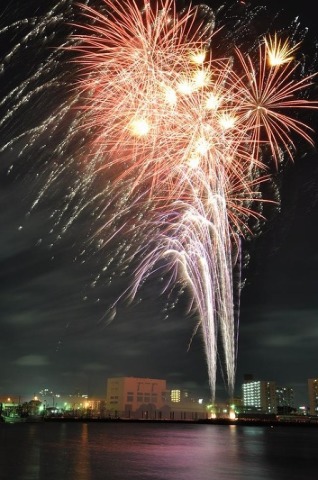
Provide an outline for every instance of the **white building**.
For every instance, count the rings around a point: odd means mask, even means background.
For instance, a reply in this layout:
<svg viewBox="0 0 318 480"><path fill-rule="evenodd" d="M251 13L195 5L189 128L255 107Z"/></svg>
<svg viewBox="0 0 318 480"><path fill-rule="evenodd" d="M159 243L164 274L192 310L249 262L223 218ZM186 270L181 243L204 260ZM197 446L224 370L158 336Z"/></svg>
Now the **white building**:
<svg viewBox="0 0 318 480"><path fill-rule="evenodd" d="M252 412L256 412L270 414L276 413L277 408L276 393L276 386L275 382L271 381L249 381L242 384L243 396L243 404L245 413Z"/></svg>

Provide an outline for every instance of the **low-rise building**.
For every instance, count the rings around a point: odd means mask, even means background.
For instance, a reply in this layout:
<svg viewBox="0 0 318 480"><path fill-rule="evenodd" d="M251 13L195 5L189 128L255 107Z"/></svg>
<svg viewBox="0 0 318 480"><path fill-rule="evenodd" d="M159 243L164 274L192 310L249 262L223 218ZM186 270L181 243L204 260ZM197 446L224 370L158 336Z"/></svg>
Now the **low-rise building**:
<svg viewBox="0 0 318 480"><path fill-rule="evenodd" d="M206 407L201 399L193 397L188 391L176 388L169 390L167 389L166 380L134 377L116 377L107 379L106 410L107 415L112 418L116 417L136 419L155 420L193 420L207 418L208 413Z"/></svg>
<svg viewBox="0 0 318 480"><path fill-rule="evenodd" d="M167 404L167 393L166 380L134 377L116 377L107 379L106 406L106 410L109 416L114 417L118 416L128 418L142 418L147 419L162 418L165 414L165 407Z"/></svg>

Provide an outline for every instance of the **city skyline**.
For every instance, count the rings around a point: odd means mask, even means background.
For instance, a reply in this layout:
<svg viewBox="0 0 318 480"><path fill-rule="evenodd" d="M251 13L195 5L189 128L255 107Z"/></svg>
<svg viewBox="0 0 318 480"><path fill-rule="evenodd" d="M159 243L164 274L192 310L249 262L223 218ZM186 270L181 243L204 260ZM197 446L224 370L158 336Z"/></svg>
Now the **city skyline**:
<svg viewBox="0 0 318 480"><path fill-rule="evenodd" d="M167 305L167 296L160 296L161 281L158 277L146 284L133 305L119 304L115 318L111 322L106 314L110 305L127 286L127 277L114 277L110 286L100 272L103 265L103 252L89 251L82 242L90 233L90 216L82 217L61 239L57 230L52 231L58 191L49 196L28 216L28 212L43 182L35 170L28 170L15 159L15 151L1 153L0 168L1 233L0 244L1 359L0 392L15 391L42 385L50 378L54 389L59 390L65 386L99 395L103 378L126 375L166 378L168 382L182 385L186 388L209 391L206 362L200 331L192 338L198 319L187 315L187 294ZM308 148L306 153L279 173L277 180L282 200L281 207L268 212L268 218L259 237L245 245L251 259L243 269L244 287L241 294L236 385L236 394L244 374L251 372L256 378L275 381L293 386L301 404L305 400L307 378L316 378L318 373L318 326L317 322L318 302L316 273L318 258L317 240L318 234L318 158L316 149ZM216 398L228 398L220 369L217 384ZM302 12L305 26L308 16Z"/></svg>
<svg viewBox="0 0 318 480"><path fill-rule="evenodd" d="M241 389L241 395L222 401L216 401L210 398L204 398L200 392L181 388L167 384L166 379L127 376L107 378L104 396L90 396L81 392L54 392L47 388L43 389L36 393L30 398L23 396L0 395L0 410L7 412L7 421L10 416L10 408L15 409L24 408L25 412L32 414L31 409L35 408L33 415L47 414L62 418L65 413L79 419L93 415L95 419L115 418L159 420L186 420L202 418L207 419L226 418L232 420L244 417L255 421L260 414L265 422L277 414L276 421L280 421L280 415L287 422L299 422L299 418L309 416L309 422L317 422L318 416L317 396L318 378L308 379L307 402L300 405L295 403L295 393L293 388L289 386L277 385L275 381L257 380L250 374L245 374Z"/></svg>

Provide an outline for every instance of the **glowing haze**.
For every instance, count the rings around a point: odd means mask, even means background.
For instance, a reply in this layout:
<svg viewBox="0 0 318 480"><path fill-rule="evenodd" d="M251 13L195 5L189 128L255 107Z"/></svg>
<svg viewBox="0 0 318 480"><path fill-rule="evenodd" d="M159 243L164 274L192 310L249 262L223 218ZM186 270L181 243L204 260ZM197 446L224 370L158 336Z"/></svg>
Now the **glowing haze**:
<svg viewBox="0 0 318 480"><path fill-rule="evenodd" d="M181 292L186 289L190 298L189 311L198 317L198 329L202 332L212 399L215 395L218 354L220 352L229 394L234 394L238 328L238 313L235 307L239 299L241 284L233 281L233 271L240 271L240 239L250 232L250 219L261 216L257 205L261 203L260 185L268 180L268 164L278 166L286 156L293 159L296 151L296 138L311 143L311 129L294 114L301 109L316 109L316 103L307 99L306 93L314 75L306 75L297 59L299 43L278 32L255 38L246 50L229 43L226 55L219 55L213 44L227 41L227 32L215 26L215 15L207 5L189 6L178 11L174 0L142 1L102 0L99 8L90 6L90 2L74 6L77 20L72 23L76 31L52 56L54 63L63 52L71 53L76 69L71 98L27 134L32 146L47 128L62 126L70 112L75 112L53 157L67 159L52 166L50 176L35 203L61 178L67 162L80 165L78 178L63 210L56 214L58 224L75 197L80 198L64 226L65 230L88 205L96 206L97 226L91 235L100 248L118 243L107 267L118 257L123 271L133 265L132 282L123 295L133 299L144 282L153 274L165 278L162 293L178 286ZM94 191L95 182L105 183ZM45 74L52 68L47 62ZM116 303L109 310L115 313Z"/></svg>

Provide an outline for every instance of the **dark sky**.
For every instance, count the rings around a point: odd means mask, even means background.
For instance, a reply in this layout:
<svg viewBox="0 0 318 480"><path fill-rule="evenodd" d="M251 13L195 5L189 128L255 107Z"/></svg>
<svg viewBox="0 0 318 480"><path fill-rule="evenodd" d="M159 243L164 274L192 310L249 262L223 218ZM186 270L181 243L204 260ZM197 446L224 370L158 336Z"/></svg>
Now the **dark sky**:
<svg viewBox="0 0 318 480"><path fill-rule="evenodd" d="M119 304L116 317L108 324L105 314L115 295L127 286L128 278L114 276L111 286L102 277L97 284L95 280L103 265L103 253L87 250L82 254L89 231L89 217L80 218L60 240L53 226L59 192L52 193L28 216L28 212L42 185L41 174L18 158L16 148L1 154L0 175L0 243L0 351L1 355L0 394L31 395L46 387L58 393L74 393L78 391L92 395L105 395L106 377L128 375L167 379L168 385L186 387L207 394L208 390L207 371L201 336L197 334L187 349L197 320L186 314L186 298L166 311L167 296L159 296L160 282L154 278L139 294L140 300L131 305ZM238 395L244 373L253 373L256 379L271 380L294 387L297 402L307 403L306 379L318 376L318 228L318 157L315 149L307 147L307 153L303 152L277 176L281 197L281 209L271 212L260 236L245 244L251 258L243 273L245 284L241 298L238 360L236 390ZM298 13L304 25L314 28L310 0L289 8L288 2L272 2L278 10L283 9L289 22ZM216 397L227 398L220 373ZM19 18L18 2L12 1L12 10ZM4 73L0 86L7 93L6 77ZM23 64L23 75L28 76L28 68ZM25 114L22 122L28 123ZM22 121L18 114L16 122Z"/></svg>

